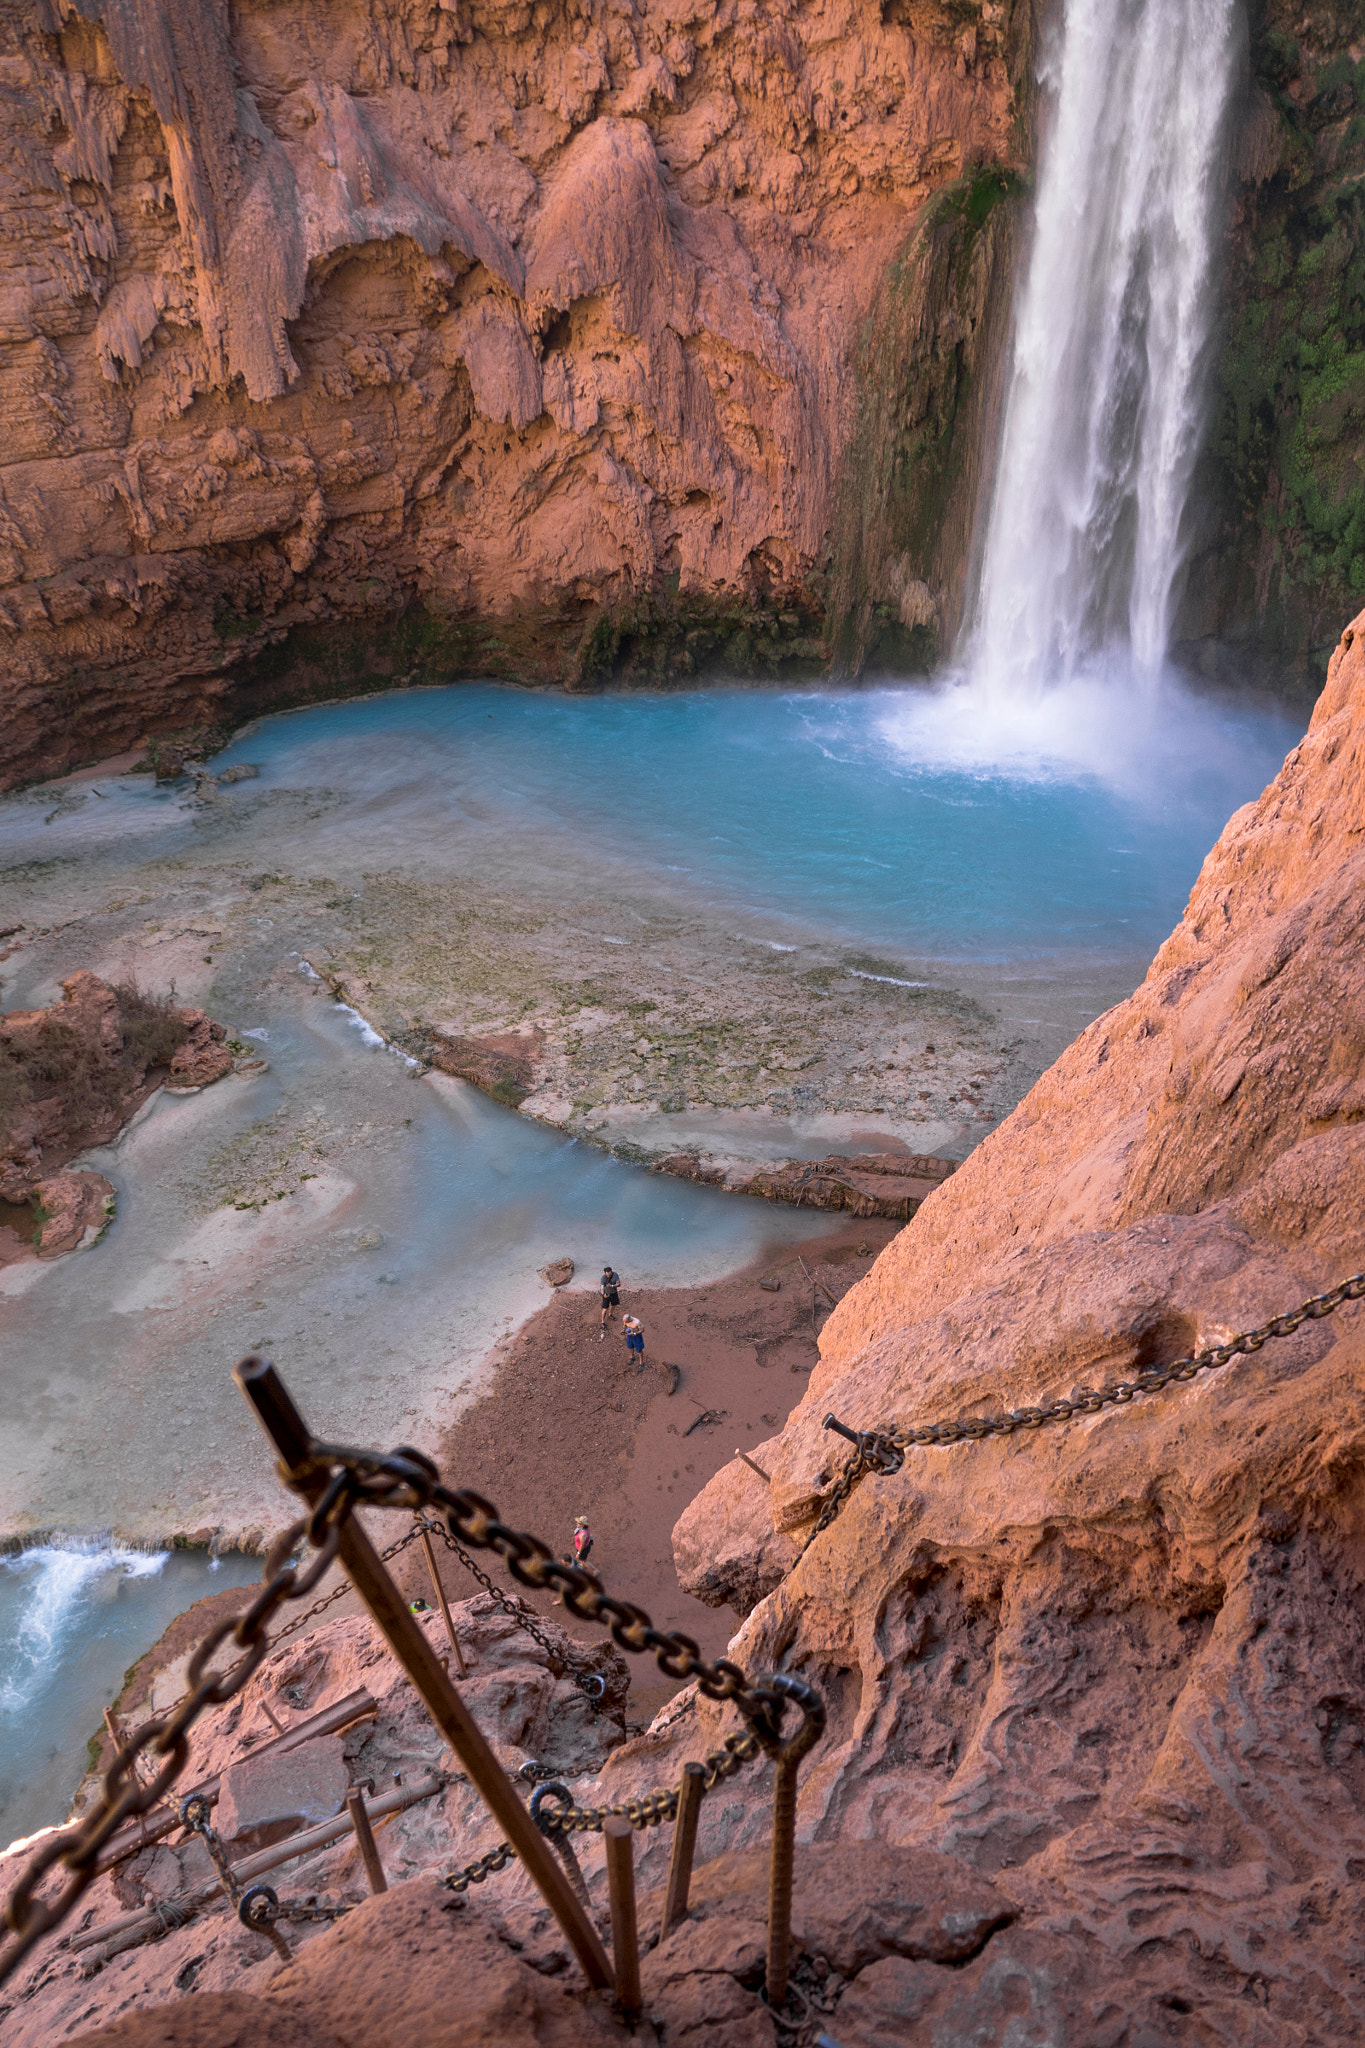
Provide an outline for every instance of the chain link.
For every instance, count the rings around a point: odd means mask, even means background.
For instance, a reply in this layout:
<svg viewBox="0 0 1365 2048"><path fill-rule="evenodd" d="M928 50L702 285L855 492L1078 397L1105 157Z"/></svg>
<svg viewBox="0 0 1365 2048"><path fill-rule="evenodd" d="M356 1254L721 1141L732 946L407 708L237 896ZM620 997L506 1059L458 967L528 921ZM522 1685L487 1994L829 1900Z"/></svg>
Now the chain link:
<svg viewBox="0 0 1365 2048"><path fill-rule="evenodd" d="M509 1842L503 1841L481 1857L449 1873L440 1880L443 1886L457 1894L463 1894L471 1884L481 1883L516 1859L516 1853Z"/></svg>
<svg viewBox="0 0 1365 2048"><path fill-rule="evenodd" d="M353 1590L348 1580L344 1580L335 1589L314 1603L301 1614L293 1619L270 1638L269 1647L273 1647L294 1633ZM387 1562L410 1546L422 1532L415 1527L380 1553L382 1561Z"/></svg>
<svg viewBox="0 0 1365 2048"><path fill-rule="evenodd" d="M526 1605L504 1593L442 1524L419 1519L413 1535L424 1532L439 1538L459 1559L469 1573L488 1593L497 1605L542 1648L551 1666L566 1669L594 1712L601 1715L605 1710L602 1703L606 1688L602 1674L587 1672L562 1654L535 1621Z"/></svg>
<svg viewBox="0 0 1365 2048"><path fill-rule="evenodd" d="M542 1808L536 1822L548 1836L601 1831L606 1820L614 1816L626 1816L637 1831L675 1819L679 1794L675 1788L650 1792L611 1806L585 1808L572 1804L555 1808ZM722 1747L709 1753L704 1761L703 1794L733 1775L759 1754L762 1746L753 1734L728 1735ZM464 1893L471 1883L481 1883L516 1859L516 1851L505 1840L483 1856L446 1874L439 1882L455 1893Z"/></svg>
<svg viewBox="0 0 1365 2048"><path fill-rule="evenodd" d="M825 1424L854 1439L857 1449L836 1482L823 1497L819 1514L802 1547L802 1555L837 1517L859 1479L869 1472L892 1472L900 1469L906 1449L974 1442L1067 1421L1161 1391L1173 1383L1191 1381L1200 1373L1222 1367L1238 1356L1254 1354L1269 1340L1294 1334L1306 1321L1324 1318L1344 1304L1365 1297L1365 1272L1357 1275L1221 1345L1139 1373L1135 1380L1118 1382L1042 1406L918 1425L892 1425L866 1432L847 1431L830 1416Z"/></svg>
<svg viewBox="0 0 1365 2048"><path fill-rule="evenodd" d="M123 1821L162 1800L188 1761L187 1732L207 1706L223 1704L242 1690L272 1645L265 1626L282 1605L311 1593L336 1558L344 1521L358 1507L405 1510L418 1518L411 1531L382 1554L390 1558L421 1533L420 1517L438 1510L451 1543L498 1553L518 1582L532 1589L556 1591L576 1617L606 1627L620 1648L653 1655L667 1678L695 1682L713 1701L733 1701L752 1730L753 1749L743 1737L726 1738L736 1768L760 1747L777 1749L787 1697L778 1687L755 1684L729 1659L705 1660L696 1641L678 1631L659 1631L644 1609L608 1594L596 1574L556 1559L543 1542L501 1523L494 1505L472 1492L444 1487L435 1464L407 1446L389 1455L313 1442L305 1465L290 1474L291 1485L325 1473L327 1486L308 1517L291 1525L276 1541L265 1563L262 1590L245 1613L216 1625L194 1653L188 1669L189 1690L174 1706L132 1732L103 1776L101 1803L86 1819L42 1844L5 1905L5 1920L16 1937L0 1957L2 1983L35 1942L63 1920L95 1876L94 1860ZM58 1860L72 1875L51 1904L35 1898L36 1886ZM206 1669L214 1653L230 1636L244 1653L225 1674ZM143 1751L168 1759L147 1785L135 1773ZM318 1551L306 1569L289 1559L304 1534ZM341 1594L341 1588L307 1611L313 1615ZM531 1624L530 1632L554 1655L547 1638ZM502 1863L481 1858L483 1877Z"/></svg>

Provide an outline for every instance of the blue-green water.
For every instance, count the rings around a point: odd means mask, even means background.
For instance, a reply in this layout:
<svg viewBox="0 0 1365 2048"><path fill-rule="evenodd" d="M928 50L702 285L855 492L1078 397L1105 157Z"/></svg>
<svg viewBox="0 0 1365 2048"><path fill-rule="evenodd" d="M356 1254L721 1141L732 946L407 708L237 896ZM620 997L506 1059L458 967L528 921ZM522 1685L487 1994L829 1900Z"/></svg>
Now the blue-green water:
<svg viewBox="0 0 1365 2048"><path fill-rule="evenodd" d="M511 871L532 852L547 867L562 844L576 873L631 867L691 894L817 923L849 939L941 958L1008 958L1063 948L1153 949L1175 923L1203 857L1232 811L1263 788L1302 729L1280 712L1209 705L1172 689L1159 699L1116 691L1112 701L1084 689L988 728L972 699L950 689L787 695L731 690L578 699L487 685L455 685L330 706L267 720L213 764L259 763L265 788L324 786L347 796L343 819L318 823L318 858L332 834L363 835L370 864L411 854L418 824L434 860L504 843Z"/></svg>
<svg viewBox="0 0 1365 2048"><path fill-rule="evenodd" d="M262 776L235 796L307 791L325 796L307 835L308 866L489 871L591 896L595 878L639 881L741 918L747 910L883 950L978 964L1060 954L1149 955L1178 919L1202 860L1232 811L1257 794L1301 735L1302 720L1275 709L1203 701L1171 685L1152 691L1079 684L1003 713L961 686L787 695L732 689L577 698L481 683L395 692L269 718L248 732L211 765L257 764ZM117 838L131 854L191 845L200 820L179 786L124 777L59 812L40 791L0 808L0 860L86 851Z"/></svg>

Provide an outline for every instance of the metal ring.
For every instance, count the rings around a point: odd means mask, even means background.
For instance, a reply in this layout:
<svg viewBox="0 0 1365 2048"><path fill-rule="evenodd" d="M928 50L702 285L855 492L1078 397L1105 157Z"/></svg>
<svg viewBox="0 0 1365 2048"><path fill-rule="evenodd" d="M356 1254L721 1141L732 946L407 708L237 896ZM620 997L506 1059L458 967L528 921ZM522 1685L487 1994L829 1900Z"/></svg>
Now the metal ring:
<svg viewBox="0 0 1365 2048"><path fill-rule="evenodd" d="M575 1807L573 1797L567 1786L557 1781L549 1781L539 1786L531 1799L529 1809L531 1818L541 1833L547 1836L558 1831L564 1815ZM542 1807L547 1798L553 1798L561 1802L557 1812L542 1814Z"/></svg>
<svg viewBox="0 0 1365 2048"><path fill-rule="evenodd" d="M264 1884L254 1884L243 1893L237 1905L237 1915L242 1925L255 1930L272 1921L277 1916L279 1909L278 1896L272 1888ZM262 1907L266 1910L258 1911Z"/></svg>
<svg viewBox="0 0 1365 2048"><path fill-rule="evenodd" d="M210 1822L211 1802L206 1794L199 1792L189 1795L180 1803L179 1814L182 1825L193 1832L200 1833L208 1832Z"/></svg>

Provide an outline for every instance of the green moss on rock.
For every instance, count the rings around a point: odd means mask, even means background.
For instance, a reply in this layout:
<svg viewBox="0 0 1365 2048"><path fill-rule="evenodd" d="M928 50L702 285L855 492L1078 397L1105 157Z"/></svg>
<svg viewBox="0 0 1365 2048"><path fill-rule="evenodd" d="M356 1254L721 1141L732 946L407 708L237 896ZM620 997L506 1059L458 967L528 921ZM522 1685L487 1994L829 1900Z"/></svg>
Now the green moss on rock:
<svg viewBox="0 0 1365 2048"><path fill-rule="evenodd" d="M1342 622L1365 601L1365 64L1355 62L1348 43L1359 14L1320 0L1304 9L1269 0L1253 24L1253 67L1262 102L1259 118L1272 138L1257 175L1242 191L1242 220L1234 236L1225 337L1216 369L1214 415L1205 475L1214 513L1211 544L1196 563L1187 609L1204 631L1244 642L1255 635L1269 667L1314 683Z"/></svg>

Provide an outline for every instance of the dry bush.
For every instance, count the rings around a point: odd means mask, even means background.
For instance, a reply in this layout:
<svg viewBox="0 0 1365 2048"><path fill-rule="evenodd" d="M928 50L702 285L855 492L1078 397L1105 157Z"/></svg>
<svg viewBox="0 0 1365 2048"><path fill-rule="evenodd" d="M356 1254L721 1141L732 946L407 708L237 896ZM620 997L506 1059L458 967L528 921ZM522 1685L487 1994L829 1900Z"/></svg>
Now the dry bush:
<svg viewBox="0 0 1365 2048"><path fill-rule="evenodd" d="M7 1130L12 1117L30 1094L23 1066L7 1047L0 1045L0 1134Z"/></svg>
<svg viewBox="0 0 1365 2048"><path fill-rule="evenodd" d="M112 1116L121 1116L125 1097L140 1084L146 1071L167 1066L188 1033L176 1010L174 989L167 997L148 994L127 983L116 985L122 1028L122 1051L112 1059L82 1034L64 1005L54 1006L22 1046L0 1048L0 1130L5 1128L24 1101L61 1098L65 1128L74 1136L91 1130Z"/></svg>
<svg viewBox="0 0 1365 2048"><path fill-rule="evenodd" d="M166 997L141 991L131 983L114 984L120 1008L125 1056L130 1054L148 1069L167 1066L188 1033L177 1012L174 987Z"/></svg>

